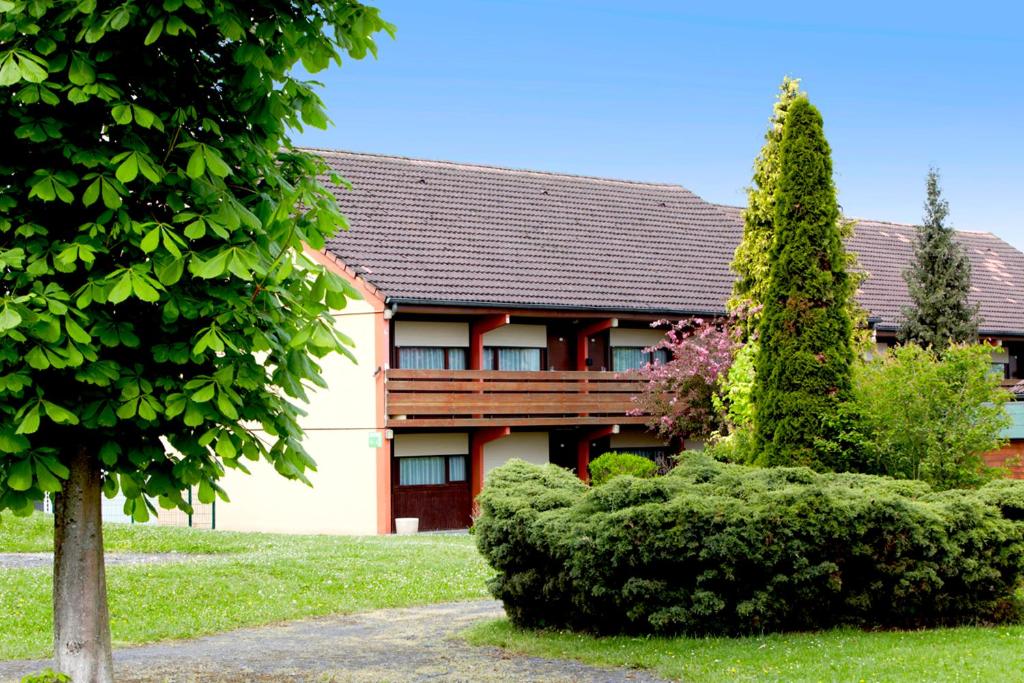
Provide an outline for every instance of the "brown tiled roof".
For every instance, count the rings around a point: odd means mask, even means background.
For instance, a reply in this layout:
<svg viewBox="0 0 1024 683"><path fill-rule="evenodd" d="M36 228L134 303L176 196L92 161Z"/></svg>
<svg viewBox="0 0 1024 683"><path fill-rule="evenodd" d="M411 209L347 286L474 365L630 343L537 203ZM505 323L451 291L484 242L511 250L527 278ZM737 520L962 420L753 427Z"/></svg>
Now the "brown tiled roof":
<svg viewBox="0 0 1024 683"><path fill-rule="evenodd" d="M378 155L316 150L355 187L352 191L337 189L338 200L352 228L329 241L328 250L393 301L672 313L722 313L734 279L729 265L742 233L741 209L708 203L681 186L626 181ZM958 234L973 262L973 297L982 304L983 332L1024 334L1024 254L989 233L962 232ZM913 226L860 220L850 244L869 275L858 297L883 329L898 325L901 305L910 303L901 273L912 257Z"/></svg>

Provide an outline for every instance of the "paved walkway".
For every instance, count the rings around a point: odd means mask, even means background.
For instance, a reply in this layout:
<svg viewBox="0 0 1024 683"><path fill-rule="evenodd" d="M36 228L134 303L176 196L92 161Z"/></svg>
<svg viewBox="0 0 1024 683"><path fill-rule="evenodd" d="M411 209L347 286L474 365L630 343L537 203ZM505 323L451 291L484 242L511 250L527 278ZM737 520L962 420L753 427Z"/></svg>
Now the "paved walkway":
<svg viewBox="0 0 1024 683"><path fill-rule="evenodd" d="M495 648L475 648L453 637L474 622L504 615L499 602L476 601L387 610L285 623L199 638L115 650L114 659L119 682L176 683L208 681L227 683L285 681L289 682L470 681L511 681L612 683L622 681L655 682L660 680L642 672L589 667L575 662L541 659L510 654ZM26 673L43 669L49 662L0 662L0 681L15 681Z"/></svg>

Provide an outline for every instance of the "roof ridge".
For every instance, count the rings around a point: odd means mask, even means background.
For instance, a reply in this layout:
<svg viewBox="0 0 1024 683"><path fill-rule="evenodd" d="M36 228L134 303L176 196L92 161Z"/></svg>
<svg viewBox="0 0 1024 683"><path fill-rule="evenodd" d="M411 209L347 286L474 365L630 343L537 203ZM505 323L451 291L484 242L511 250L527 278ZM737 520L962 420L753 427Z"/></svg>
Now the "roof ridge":
<svg viewBox="0 0 1024 683"><path fill-rule="evenodd" d="M843 217L858 223L871 223L906 228L918 228L918 224L888 220L847 216ZM961 233L983 235L1005 242L1007 242L991 231L983 230L973 230L958 228L954 228L954 232ZM708 202L717 208L738 210L743 211L746 207L720 203L716 202Z"/></svg>
<svg viewBox="0 0 1024 683"><path fill-rule="evenodd" d="M554 171L539 170L473 162L464 162L447 160L431 159L402 155L334 149L302 145L297 149L321 153L391 159L416 162L431 165L460 167L495 171L519 174L549 176L564 178L572 178L622 184L681 189L685 191L707 203L712 204L688 188L677 183L645 181Z"/></svg>

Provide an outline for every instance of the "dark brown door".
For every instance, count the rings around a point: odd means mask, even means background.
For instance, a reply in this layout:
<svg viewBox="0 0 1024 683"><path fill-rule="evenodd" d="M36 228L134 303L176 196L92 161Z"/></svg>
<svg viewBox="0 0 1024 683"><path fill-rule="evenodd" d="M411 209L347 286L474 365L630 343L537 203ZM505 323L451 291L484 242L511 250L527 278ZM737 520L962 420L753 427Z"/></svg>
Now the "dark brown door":
<svg viewBox="0 0 1024 683"><path fill-rule="evenodd" d="M392 505L393 517L414 517L419 519L419 531L462 529L468 528L471 523L470 486L468 464L468 456L434 456L445 458L443 482L429 483L403 484L400 463L401 458L392 457ZM451 462L452 458L461 458L463 463L462 470L462 481L452 481L453 466Z"/></svg>
<svg viewBox="0 0 1024 683"><path fill-rule="evenodd" d="M548 369L559 371L570 371L575 370L575 340L576 334L573 328L567 325L548 325L547 351L548 361Z"/></svg>

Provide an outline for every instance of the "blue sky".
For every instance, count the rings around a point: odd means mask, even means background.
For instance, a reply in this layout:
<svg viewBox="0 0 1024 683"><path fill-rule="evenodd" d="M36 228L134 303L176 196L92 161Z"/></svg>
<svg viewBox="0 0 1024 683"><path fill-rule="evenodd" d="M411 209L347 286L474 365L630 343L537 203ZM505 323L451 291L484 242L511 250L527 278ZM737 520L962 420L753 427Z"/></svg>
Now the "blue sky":
<svg viewBox="0 0 1024 683"><path fill-rule="evenodd" d="M308 130L295 138L306 145L681 184L711 201L740 205L782 75L796 76L824 115L841 203L846 215L913 223L919 220L928 165L940 167L954 225L961 229L991 231L1024 250L1024 214L1017 200L1024 195L1024 8L1021 4L979 3L763 3L608 2L604 0L420 0L371 0L398 29L397 41L381 40L379 59L352 63L317 74L334 127L326 131Z"/></svg>

